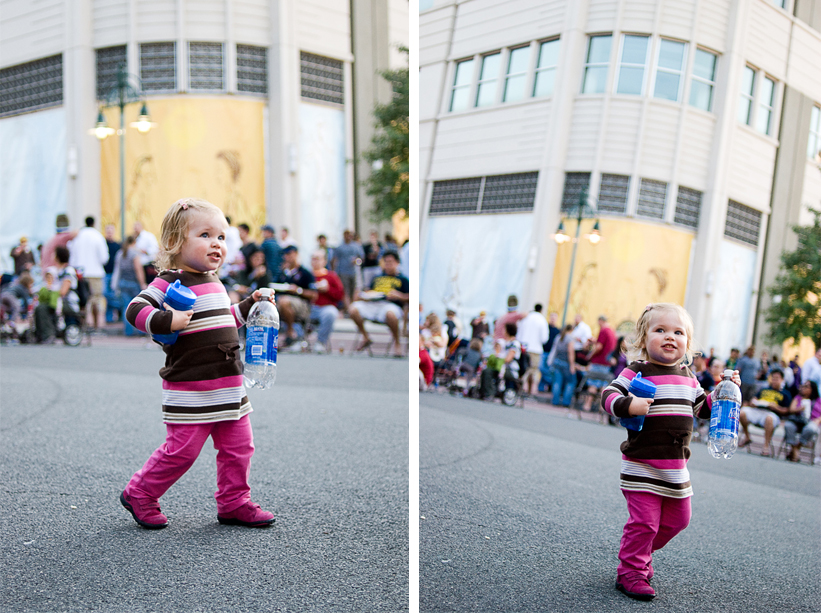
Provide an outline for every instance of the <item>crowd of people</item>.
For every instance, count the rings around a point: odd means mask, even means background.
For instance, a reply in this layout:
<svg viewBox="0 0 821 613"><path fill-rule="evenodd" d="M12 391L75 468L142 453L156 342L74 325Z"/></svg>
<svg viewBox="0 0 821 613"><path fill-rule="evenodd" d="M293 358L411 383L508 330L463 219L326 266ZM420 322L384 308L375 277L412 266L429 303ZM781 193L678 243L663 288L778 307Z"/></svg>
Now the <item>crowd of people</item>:
<svg viewBox="0 0 821 613"><path fill-rule="evenodd" d="M576 401L582 411L599 411L598 400L602 392L628 364L626 337L617 335L606 315L599 315L596 335L580 313L561 329L556 312L545 316L542 305L536 304L531 312L520 311L517 297L511 294L508 298L508 311L491 323L483 310L465 326L453 310L448 310L443 322L435 312L424 315L420 304L420 389L425 390L437 387L438 375L444 373L458 377L458 388L465 396L475 389L479 398L494 399L494 385L501 380L514 382L522 395L540 398L560 407L569 407ZM774 431L783 424L788 460L798 462L802 447L813 447L821 429L821 349L799 366L798 355L788 361L751 346L742 353L735 347L724 360L713 351L696 354L689 368L707 394L721 382L724 369L739 370L742 398L739 447L750 445L749 425L763 428L764 439L761 456L774 455L772 440ZM694 436L704 438L708 424L703 420L695 420Z"/></svg>
<svg viewBox="0 0 821 613"><path fill-rule="evenodd" d="M250 226L244 223L234 225L229 218L229 229L224 238L227 254L218 274L233 302L240 302L261 287L275 287L281 319L281 343L286 346L300 345L307 331L315 326L318 338L312 349L320 354L329 350L334 323L340 316L350 317L364 338L357 349L366 350L371 343L364 322L368 320L386 324L392 333L396 355L401 355L400 328L406 313L409 296L408 242L400 247L389 233L381 240L374 230L365 244L354 231L345 230L341 244L331 248L325 235L319 235L310 253L310 268L303 265L299 247L284 226L278 234L269 223L260 228L261 241L255 243ZM88 334L100 334L109 324L122 323L122 333L127 336L142 334L123 317L126 306L159 274L155 262L160 246L156 236L135 221L131 233L121 243L115 239L115 226L107 225L102 233L95 228L96 218L88 216L82 229L71 231L66 214L57 215L55 236L33 249L24 235L11 251L14 273L2 275L2 331L17 338L28 338L31 330L37 343L52 343L64 327L66 318L76 318L85 313Z"/></svg>

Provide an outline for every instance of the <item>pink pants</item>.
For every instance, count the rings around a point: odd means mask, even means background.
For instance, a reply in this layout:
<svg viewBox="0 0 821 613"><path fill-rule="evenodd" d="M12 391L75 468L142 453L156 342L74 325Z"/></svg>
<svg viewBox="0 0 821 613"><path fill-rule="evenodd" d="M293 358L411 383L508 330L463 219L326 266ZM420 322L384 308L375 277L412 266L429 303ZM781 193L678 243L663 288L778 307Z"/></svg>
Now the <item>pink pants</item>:
<svg viewBox="0 0 821 613"><path fill-rule="evenodd" d="M654 550L662 548L675 536L686 528L691 518L691 498L676 499L643 492L633 492L622 490L627 502L630 517L625 525L618 557L620 561L617 572L618 577L636 571L647 577Z"/></svg>
<svg viewBox="0 0 821 613"><path fill-rule="evenodd" d="M249 416L247 415L238 420L204 424L167 424L167 441L154 452L142 468L132 478L124 490L130 495L139 498L159 499L193 464L199 455L207 439L210 435L217 453L217 480L218 490L215 494L218 513L229 513L250 500L249 478L251 458L254 452L253 437Z"/></svg>

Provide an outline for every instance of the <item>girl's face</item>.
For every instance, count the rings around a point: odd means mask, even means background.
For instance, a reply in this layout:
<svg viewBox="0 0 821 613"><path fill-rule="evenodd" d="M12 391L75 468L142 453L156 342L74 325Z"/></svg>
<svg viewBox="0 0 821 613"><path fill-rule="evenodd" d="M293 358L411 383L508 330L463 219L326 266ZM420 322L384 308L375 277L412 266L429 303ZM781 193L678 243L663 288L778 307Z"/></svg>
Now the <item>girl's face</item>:
<svg viewBox="0 0 821 613"><path fill-rule="evenodd" d="M176 257L177 265L185 271L197 273L215 272L225 260L227 253L225 239L228 227L225 217L220 213L197 212L192 217L184 243L180 252Z"/></svg>
<svg viewBox="0 0 821 613"><path fill-rule="evenodd" d="M806 398L810 398L812 391L811 387L809 383L803 383L800 387L799 391L802 397Z"/></svg>
<svg viewBox="0 0 821 613"><path fill-rule="evenodd" d="M688 344L687 334L684 326L676 312L660 311L652 314L645 342L645 347L650 363L668 366L678 364L684 357Z"/></svg>

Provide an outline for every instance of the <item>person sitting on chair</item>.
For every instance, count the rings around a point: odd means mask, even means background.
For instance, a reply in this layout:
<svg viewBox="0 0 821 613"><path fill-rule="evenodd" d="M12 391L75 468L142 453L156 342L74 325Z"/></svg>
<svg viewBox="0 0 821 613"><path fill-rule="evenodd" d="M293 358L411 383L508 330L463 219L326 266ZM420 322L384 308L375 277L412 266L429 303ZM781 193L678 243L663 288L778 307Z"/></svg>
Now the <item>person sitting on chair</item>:
<svg viewBox="0 0 821 613"><path fill-rule="evenodd" d="M743 430L744 438L739 444L739 448L749 445L751 441L748 430L748 425L752 424L764 428L765 432L764 439L764 445L761 452L761 456L771 456L771 439L774 431L779 425L782 417L786 417L789 413L789 409L792 399L790 393L783 388L783 372L779 369L773 369L770 373L770 385L759 392L752 401L753 406L743 407L740 413L740 424Z"/></svg>
<svg viewBox="0 0 821 613"><path fill-rule="evenodd" d="M388 251L383 254L382 262L383 266L382 273L373 278L370 287L370 292L363 292L358 295L360 299L351 304L350 315L363 337L362 341L356 349L357 353L366 349L373 343L364 327L364 320L368 320L386 324L390 330L393 338L395 357L402 357L402 351L400 345L400 321L404 316L404 308L409 300L409 280L399 273L399 255L394 251Z"/></svg>
<svg viewBox="0 0 821 613"><path fill-rule="evenodd" d="M289 245L282 250L283 263L282 269L276 279L276 283L287 284L288 289L278 291L276 299L282 321L286 327L285 347L292 345L299 339L294 327L295 322L308 323L311 312L311 303L315 301L318 295L314 275L299 263L298 248L294 245Z"/></svg>
<svg viewBox="0 0 821 613"><path fill-rule="evenodd" d="M318 336L318 342L314 349L318 353L328 352L330 336L339 313L337 304L344 299L345 292L341 279L336 273L326 268L327 260L326 250L318 249L311 256L312 272L316 280L316 287L318 294L316 301L311 307L310 319L319 321Z"/></svg>

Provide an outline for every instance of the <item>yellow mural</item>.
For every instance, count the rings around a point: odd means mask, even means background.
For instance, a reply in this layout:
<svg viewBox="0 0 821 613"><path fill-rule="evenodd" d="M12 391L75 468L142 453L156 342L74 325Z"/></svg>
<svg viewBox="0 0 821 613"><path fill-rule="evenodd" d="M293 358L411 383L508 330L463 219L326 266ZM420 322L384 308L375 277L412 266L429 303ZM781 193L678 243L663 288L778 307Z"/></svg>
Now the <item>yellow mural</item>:
<svg viewBox="0 0 821 613"><path fill-rule="evenodd" d="M603 313L615 328L627 331L649 302L670 302L684 304L693 234L660 225L631 220L601 219L600 223L601 241L595 246L582 236L592 231L595 220L583 220L573 275L567 318L567 323L572 323L576 314L581 313L587 323L594 327L598 316ZM560 319L564 308L573 244L569 242L558 247L549 304L549 311L559 313ZM576 229L576 220L565 220L566 231L574 237Z"/></svg>
<svg viewBox="0 0 821 613"><path fill-rule="evenodd" d="M180 96L170 99L148 99L149 113L156 126L144 135L128 125L137 120L139 105L135 103L126 108L126 155L125 162L126 232L131 233L134 221L142 221L145 228L159 237L162 218L170 205L181 197L203 198L219 206L234 224L247 223L255 234L265 221L265 185L263 127L263 101L222 98L194 98ZM101 142L101 215L104 224L113 223L120 235L120 163L119 137L114 135ZM104 111L109 126L120 127L119 107Z"/></svg>

